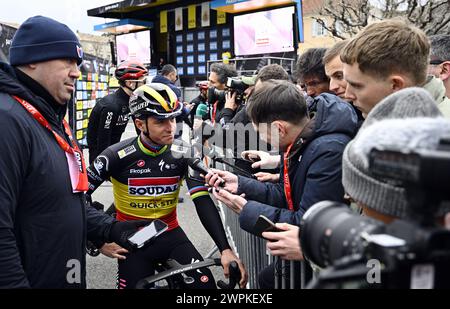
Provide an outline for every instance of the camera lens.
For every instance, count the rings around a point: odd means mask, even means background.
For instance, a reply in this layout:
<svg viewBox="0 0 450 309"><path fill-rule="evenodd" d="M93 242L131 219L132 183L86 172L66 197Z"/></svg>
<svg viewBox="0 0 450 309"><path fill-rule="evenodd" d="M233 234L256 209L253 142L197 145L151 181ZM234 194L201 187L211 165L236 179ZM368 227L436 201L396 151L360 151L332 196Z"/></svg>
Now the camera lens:
<svg viewBox="0 0 450 309"><path fill-rule="evenodd" d="M347 205L334 202L321 202L310 208L303 218L301 224L301 244L303 252L306 258L318 266L323 268L332 265L336 261L344 257L364 253L365 243L360 234L366 232L370 234L384 225L380 222L354 214Z"/></svg>

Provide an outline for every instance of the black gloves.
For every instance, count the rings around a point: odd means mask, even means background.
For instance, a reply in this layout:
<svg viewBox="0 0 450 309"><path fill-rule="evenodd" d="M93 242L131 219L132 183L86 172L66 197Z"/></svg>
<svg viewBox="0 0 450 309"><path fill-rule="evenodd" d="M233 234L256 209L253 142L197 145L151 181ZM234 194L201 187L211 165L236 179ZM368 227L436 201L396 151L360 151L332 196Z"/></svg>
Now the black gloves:
<svg viewBox="0 0 450 309"><path fill-rule="evenodd" d="M127 250L132 251L136 248L127 240L131 237L141 228L145 227L151 223L151 221L147 221L141 220L143 221L134 221L118 222L114 222L111 227L107 239L107 243L115 243Z"/></svg>

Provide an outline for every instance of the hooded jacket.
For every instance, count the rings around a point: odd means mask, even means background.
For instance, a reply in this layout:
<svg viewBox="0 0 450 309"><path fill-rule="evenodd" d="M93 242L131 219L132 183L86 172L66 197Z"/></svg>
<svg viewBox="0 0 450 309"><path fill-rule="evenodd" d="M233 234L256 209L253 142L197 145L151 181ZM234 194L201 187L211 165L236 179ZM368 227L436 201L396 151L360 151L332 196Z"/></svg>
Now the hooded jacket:
<svg viewBox="0 0 450 309"><path fill-rule="evenodd" d="M347 143L356 135L358 119L356 113L350 104L331 94L322 94L314 99L310 108L313 116L294 144L289 157L289 175L291 186L293 203L295 211L289 211L282 181L284 177L284 163L281 167L281 182L277 184L265 183L239 176L238 195L245 193L248 201L240 215L240 224L242 229L254 234L254 227L259 215L264 215L274 222L299 225L305 212L317 202L327 200L343 202L344 198L344 190L342 184L342 156Z"/></svg>
<svg viewBox="0 0 450 309"><path fill-rule="evenodd" d="M439 109L445 118L450 118L450 99L446 95L446 88L441 80L433 76L429 76L426 83L423 88L428 91L435 100Z"/></svg>
<svg viewBox="0 0 450 309"><path fill-rule="evenodd" d="M0 288L85 288L85 243L86 233L92 239L104 240L109 232L110 226L114 220L86 206L85 194L73 194L65 152L61 149L52 133L36 121L29 112L10 95L15 95L27 101L37 109L49 123L54 131L70 143L64 132L62 121L66 113L66 106L59 105L44 88L22 72L0 62L0 139L3 145L0 157Z"/></svg>

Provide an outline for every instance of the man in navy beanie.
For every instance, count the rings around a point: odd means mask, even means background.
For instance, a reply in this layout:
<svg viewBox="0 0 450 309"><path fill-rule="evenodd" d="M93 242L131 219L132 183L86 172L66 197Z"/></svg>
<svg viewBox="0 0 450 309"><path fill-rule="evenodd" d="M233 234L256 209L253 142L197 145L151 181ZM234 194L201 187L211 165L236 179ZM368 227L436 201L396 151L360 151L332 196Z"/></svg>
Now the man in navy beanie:
<svg viewBox="0 0 450 309"><path fill-rule="evenodd" d="M85 250L86 236L92 240L117 243L125 248L130 248L126 238L148 222L120 223L87 205L85 195L88 188L86 170L82 154L67 123L63 120L67 110L67 104L74 92L76 81L80 74L78 67L82 62L83 54L81 46L76 36L67 26L49 18L37 16L27 20L17 31L10 49L10 65L0 62L0 138L2 145L0 156L0 168L2 175L0 179L0 288L85 288Z"/></svg>

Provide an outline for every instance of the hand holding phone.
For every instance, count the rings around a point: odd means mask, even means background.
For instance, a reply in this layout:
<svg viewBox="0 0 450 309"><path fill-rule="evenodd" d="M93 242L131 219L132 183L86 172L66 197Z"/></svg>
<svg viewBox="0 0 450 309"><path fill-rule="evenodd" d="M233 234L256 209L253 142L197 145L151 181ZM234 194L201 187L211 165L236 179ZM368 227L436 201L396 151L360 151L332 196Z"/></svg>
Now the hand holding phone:
<svg viewBox="0 0 450 309"><path fill-rule="evenodd" d="M160 220L154 220L153 222L133 235L133 236L128 239L129 242L138 249L142 248L143 247L148 243L163 233L168 230L168 225L162 221Z"/></svg>
<svg viewBox="0 0 450 309"><path fill-rule="evenodd" d="M262 215L260 215L254 227L255 234L263 239L262 234L262 233L267 232L280 232L283 231L276 227L276 226L271 220L266 217Z"/></svg>

